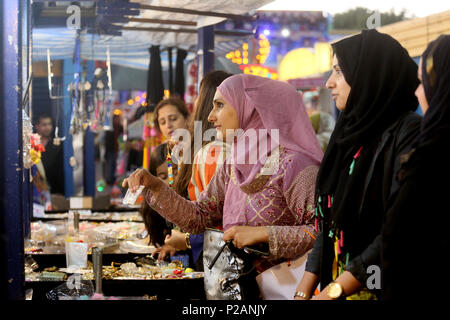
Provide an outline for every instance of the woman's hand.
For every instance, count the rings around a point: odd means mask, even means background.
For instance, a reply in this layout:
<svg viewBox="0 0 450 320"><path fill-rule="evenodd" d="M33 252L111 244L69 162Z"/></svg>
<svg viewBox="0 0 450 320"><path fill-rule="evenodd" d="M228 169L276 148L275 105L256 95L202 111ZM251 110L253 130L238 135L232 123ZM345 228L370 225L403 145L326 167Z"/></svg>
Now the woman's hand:
<svg viewBox="0 0 450 320"><path fill-rule="evenodd" d="M300 282L296 289L296 292L300 291L304 293L310 297L317 286L319 282L319 277L311 272L305 271L303 277ZM297 296L293 298L296 300L309 300L302 297Z"/></svg>
<svg viewBox="0 0 450 320"><path fill-rule="evenodd" d="M337 278L336 278L335 282L337 282L342 286L343 292L342 297L349 296L359 291L363 287L361 282L354 276L349 271L345 271ZM319 294L312 299L313 300L333 300L327 295L328 290L328 286L322 290Z"/></svg>
<svg viewBox="0 0 450 320"><path fill-rule="evenodd" d="M313 300L334 300L330 298L327 293L328 291L328 287L324 288L321 292L320 290L320 293L312 298L310 299Z"/></svg>
<svg viewBox="0 0 450 320"><path fill-rule="evenodd" d="M187 250L186 239L186 233L183 233L175 229L172 229L171 234L172 235L167 235L165 239L165 245L168 245L174 248L179 251Z"/></svg>
<svg viewBox="0 0 450 320"><path fill-rule="evenodd" d="M164 244L163 246L156 249L152 254L152 256L155 256L159 252L158 261L164 261L164 260L167 256L168 255L173 256L176 254L177 250L171 246Z"/></svg>
<svg viewBox="0 0 450 320"><path fill-rule="evenodd" d="M223 240L225 241L232 240L235 247L242 249L247 246L251 246L260 243L269 243L268 227L238 226L234 226L224 232Z"/></svg>
<svg viewBox="0 0 450 320"><path fill-rule="evenodd" d="M160 188L163 183L163 181L149 173L146 169L137 169L127 178L123 182L122 187L128 187L133 192L137 191L140 185L142 185L154 192L158 192Z"/></svg>

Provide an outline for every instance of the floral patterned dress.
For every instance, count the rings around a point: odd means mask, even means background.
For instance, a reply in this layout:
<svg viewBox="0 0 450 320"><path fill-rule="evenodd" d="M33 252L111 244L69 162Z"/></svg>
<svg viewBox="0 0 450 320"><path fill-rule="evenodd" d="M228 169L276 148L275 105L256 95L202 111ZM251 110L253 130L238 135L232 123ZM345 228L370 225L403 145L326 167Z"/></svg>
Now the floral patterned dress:
<svg viewBox="0 0 450 320"><path fill-rule="evenodd" d="M164 184L156 197L150 189L146 194L146 202L168 220L179 226L182 230L192 233L201 233L207 228L211 228L223 223L224 230L236 225L243 226L267 226L269 231L269 241L270 255L261 261L259 272L284 260L298 258L312 248L316 235L314 227L314 198L315 182L318 169L318 163L303 154L289 150L280 146L268 159L264 167L268 165L275 169L272 175L259 173L252 182L244 187L239 187L235 177L233 166L225 161L223 166L219 168L207 187L195 201L189 201L181 197Z"/></svg>

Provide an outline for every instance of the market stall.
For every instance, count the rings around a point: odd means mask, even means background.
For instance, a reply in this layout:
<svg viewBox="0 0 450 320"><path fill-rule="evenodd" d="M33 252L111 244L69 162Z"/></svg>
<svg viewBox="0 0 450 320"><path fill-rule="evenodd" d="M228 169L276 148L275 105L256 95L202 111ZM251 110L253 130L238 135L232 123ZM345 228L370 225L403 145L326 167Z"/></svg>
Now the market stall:
<svg viewBox="0 0 450 320"><path fill-rule="evenodd" d="M156 248L148 245L148 239L143 223L127 221L113 222L73 221L74 225L69 225L65 219L54 220L33 222L31 226L31 238L25 241L25 286L27 293L35 300L43 300L78 299L83 296L90 297L96 292L104 296L121 297L152 297L152 299L200 299L204 297L203 284L203 273L195 271L173 256L172 262L157 262L151 255ZM101 280L97 285L99 275L94 272L94 252L100 248L102 252L100 264L102 265ZM71 291L71 279L75 279L79 284L78 290ZM189 295L183 295L188 287ZM95 289L93 283L94 279L96 283Z"/></svg>
<svg viewBox="0 0 450 320"><path fill-rule="evenodd" d="M9 39L7 46L1 46L3 89L1 113L3 136L14 134L2 144L1 176L2 210L1 230L5 230L6 243L2 245L2 265L7 266L1 276L9 281L5 293L9 299L22 299L26 297L32 299L86 298L81 292L59 295L56 291L63 284L71 286L69 279L75 275L81 275L82 286L88 281L87 298L92 299L92 289L107 296L160 299L203 299L203 274L190 271L186 262L175 260L158 265L150 255L155 248L149 246L137 208L125 210L116 205L124 195L124 190L117 190L120 181L108 182L107 169L96 167L98 135L114 140L119 144L113 144L114 156L110 157L108 151L100 150L100 158L106 163L116 165L121 154L117 152L126 139L126 134L118 140L117 133L123 129L126 106L136 109L155 103L150 93L139 102L130 92L142 96L151 83L146 88L130 87L128 96L122 94L112 71L118 66L147 69L150 64L150 47L161 47L162 69L172 66L171 47L187 51L189 57L196 57L199 77L214 68L214 45L244 36L254 37L252 30L240 31L214 30L214 25L229 18L253 21L253 17L247 13L271 1L231 1L219 4L215 1L79 1L79 5L66 1L17 0L0 3L0 11L5 28L1 35ZM114 194L116 202L102 209L69 206L61 211L44 206L33 211L33 178L43 150L38 139L33 138L33 112L40 98L45 100L56 121L53 143L63 148L64 160L65 198L88 197L94 200L109 186ZM87 261L76 269L69 262L67 246L85 246L86 252L81 256ZM103 180L97 180L97 174L103 170ZM101 260L93 253L101 250Z"/></svg>

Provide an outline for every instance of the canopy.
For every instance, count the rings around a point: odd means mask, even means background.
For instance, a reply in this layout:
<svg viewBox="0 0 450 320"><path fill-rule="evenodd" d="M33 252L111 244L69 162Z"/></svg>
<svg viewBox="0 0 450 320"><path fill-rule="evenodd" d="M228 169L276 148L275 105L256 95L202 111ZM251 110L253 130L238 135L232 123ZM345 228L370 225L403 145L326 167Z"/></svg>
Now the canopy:
<svg viewBox="0 0 450 320"><path fill-rule="evenodd" d="M111 63L139 69L148 69L149 61L149 49L151 45L159 45L163 47L176 47L191 51L185 60L191 60L195 55L197 44L197 33L156 32L123 30L121 36L90 34L85 31L81 32L81 58L89 60L106 60L106 53L109 47L111 59ZM33 61L42 61L47 59L47 49L50 49L51 59L69 59L73 57L75 45L76 30L65 28L33 28ZM134 0L143 5L161 6L233 14L246 14L274 0L230 0L224 1L206 0ZM138 18L169 20L179 20L196 22L197 26L191 29L219 23L226 18L213 17L169 12L146 10L141 9ZM227 52L240 48L245 38L233 38L215 35L215 55L223 55ZM135 22L128 22L122 26L131 27L143 27L181 29L186 29L186 26L177 26L164 24ZM164 69L168 66L167 52L162 51L162 65Z"/></svg>

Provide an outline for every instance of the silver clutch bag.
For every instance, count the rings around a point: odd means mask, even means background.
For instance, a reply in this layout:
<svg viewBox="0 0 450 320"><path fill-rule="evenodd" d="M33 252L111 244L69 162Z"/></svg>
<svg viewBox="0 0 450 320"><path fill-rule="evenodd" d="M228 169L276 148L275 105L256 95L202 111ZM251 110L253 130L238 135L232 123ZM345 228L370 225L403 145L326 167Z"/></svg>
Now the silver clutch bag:
<svg viewBox="0 0 450 320"><path fill-rule="evenodd" d="M209 300L247 300L259 298L259 290L256 281L257 272L253 262L257 256L245 249L244 250L235 248L231 241L223 242L223 231L212 229L206 229L204 236L203 263L204 265L204 282L206 297Z"/></svg>

